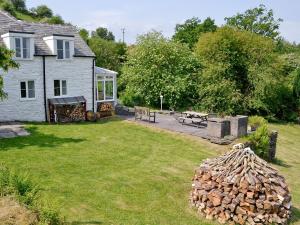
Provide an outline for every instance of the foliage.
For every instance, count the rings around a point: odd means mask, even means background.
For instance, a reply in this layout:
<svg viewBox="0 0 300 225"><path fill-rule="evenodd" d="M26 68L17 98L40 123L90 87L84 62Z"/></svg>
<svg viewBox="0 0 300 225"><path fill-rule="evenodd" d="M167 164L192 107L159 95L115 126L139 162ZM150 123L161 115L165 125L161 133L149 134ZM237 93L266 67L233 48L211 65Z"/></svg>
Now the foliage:
<svg viewBox="0 0 300 225"><path fill-rule="evenodd" d="M294 76L293 89L293 93L297 101L297 105L300 109L300 68L297 68L294 72Z"/></svg>
<svg viewBox="0 0 300 225"><path fill-rule="evenodd" d="M57 225L62 224L58 211L48 204L46 208L43 202L41 206L40 193L39 195L40 190L38 186L31 181L28 175L18 174L10 170L4 165L0 164L0 196L13 196L19 200L23 204L24 204L34 211L38 211L40 221L46 224Z"/></svg>
<svg viewBox="0 0 300 225"><path fill-rule="evenodd" d="M199 38L202 33L211 32L215 31L217 27L215 24L215 21L208 17L201 24L201 20L198 18L194 17L192 18L187 20L182 24L177 24L175 29L175 33L173 37L173 40L179 41L179 42L188 44L190 48L193 48L199 39Z"/></svg>
<svg viewBox="0 0 300 225"><path fill-rule="evenodd" d="M97 28L95 31L92 31L92 37L96 37L101 38L105 40L111 41L115 41L115 37L112 32L108 30L109 29L102 27Z"/></svg>
<svg viewBox="0 0 300 225"><path fill-rule="evenodd" d="M24 11L28 10L26 8L25 0L10 0L10 1L12 4L15 10L20 11Z"/></svg>
<svg viewBox="0 0 300 225"><path fill-rule="evenodd" d="M128 60L125 64L122 71L123 73L121 81L126 88L125 95L130 95L134 93L134 99L143 99L142 104L153 106L158 106L160 103L160 95L164 95L164 103L165 107L180 107L189 105L195 97L196 89L198 78L197 72L200 67L199 62L187 46L180 43L168 40L159 33L154 31L138 37L137 43L128 53ZM129 99L132 97L127 97L125 98Z"/></svg>
<svg viewBox="0 0 300 225"><path fill-rule="evenodd" d="M250 143L250 146L252 150L254 150L257 155L262 158L266 160L268 160L269 152L269 142L270 138L269 137L269 133L267 124L264 124L257 128L257 130L248 136L247 139Z"/></svg>
<svg viewBox="0 0 300 225"><path fill-rule="evenodd" d="M198 105L203 110L231 114L257 114L267 116L273 116L282 119L294 119L293 111L295 111L295 101L293 100L292 89L290 85L290 73L294 70L297 65L297 61L292 57L281 57L276 52L276 44L270 39L247 31L243 31L228 27L223 27L212 33L203 34L196 47L196 53L200 60L204 68L202 74L201 83L199 86L199 96Z"/></svg>
<svg viewBox="0 0 300 225"><path fill-rule="evenodd" d="M40 5L35 8L32 8L31 10L34 14L36 16L42 18L51 18L53 15L53 11L46 5Z"/></svg>
<svg viewBox="0 0 300 225"><path fill-rule="evenodd" d="M87 42L88 42L89 37L89 33L86 29L82 28L83 29L79 29L79 34L84 41Z"/></svg>
<svg viewBox="0 0 300 225"><path fill-rule="evenodd" d="M61 16L59 15L54 15L56 16L52 16L51 18L44 18L40 21L42 22L52 24L63 24L65 23Z"/></svg>
<svg viewBox="0 0 300 225"><path fill-rule="evenodd" d="M280 22L282 22L282 19L275 19L274 16L273 10L268 10L265 5L262 4L258 7L251 9L246 10L244 13L239 13L233 17L229 17L225 18L227 25L236 27L240 29L250 31L270 38L274 39L278 38L279 34L279 30Z"/></svg>
<svg viewBox="0 0 300 225"><path fill-rule="evenodd" d="M88 40L88 42L89 46L96 56L96 65L100 67L102 67L119 72L121 68L122 63L124 59L126 51L126 47L123 43L119 43L111 41L108 41L97 37L93 37Z"/></svg>
<svg viewBox="0 0 300 225"><path fill-rule="evenodd" d="M18 64L12 59L14 53L13 52L9 50L4 47L0 46L0 67L2 70L2 71L6 72L11 68L18 68ZM6 95L4 91L3 90L3 77L0 73L0 100L2 100Z"/></svg>
<svg viewBox="0 0 300 225"><path fill-rule="evenodd" d="M1 4L1 8L5 11L9 13L13 16L14 16L16 15L14 7L12 4L12 3L5 1Z"/></svg>
<svg viewBox="0 0 300 225"><path fill-rule="evenodd" d="M248 120L248 124L253 127L256 128L261 127L259 126L267 125L267 122L263 117L259 116L250 116Z"/></svg>

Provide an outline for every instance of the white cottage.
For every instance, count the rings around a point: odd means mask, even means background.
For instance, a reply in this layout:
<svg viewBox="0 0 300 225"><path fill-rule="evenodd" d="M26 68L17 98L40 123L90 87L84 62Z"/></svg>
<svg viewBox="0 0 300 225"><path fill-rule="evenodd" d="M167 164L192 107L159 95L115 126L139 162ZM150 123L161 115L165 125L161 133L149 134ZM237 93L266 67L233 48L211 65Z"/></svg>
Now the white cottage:
<svg viewBox="0 0 300 225"><path fill-rule="evenodd" d="M53 25L38 23L31 23L18 20L3 11L0 11L0 44L4 44L8 48L15 52L14 59L19 65L19 69L13 69L3 75L4 86L4 90L7 94L7 98L0 102L0 121L49 121L50 117L49 106L50 102L54 103L75 104L84 101L86 109L96 112L99 104L105 102L111 102L115 104L117 96L116 87L116 74L115 72L95 67L95 55L80 36L75 27L67 25Z"/></svg>

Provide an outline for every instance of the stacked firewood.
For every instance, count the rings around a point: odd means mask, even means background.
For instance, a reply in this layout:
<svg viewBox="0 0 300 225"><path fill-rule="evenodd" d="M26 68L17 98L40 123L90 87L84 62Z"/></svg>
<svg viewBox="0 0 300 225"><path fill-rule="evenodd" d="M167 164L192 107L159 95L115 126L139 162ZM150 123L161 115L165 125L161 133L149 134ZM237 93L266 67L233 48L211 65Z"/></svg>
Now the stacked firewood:
<svg viewBox="0 0 300 225"><path fill-rule="evenodd" d="M74 121L81 121L85 120L85 108L81 105L76 105L74 109L71 111L70 116L71 120Z"/></svg>
<svg viewBox="0 0 300 225"><path fill-rule="evenodd" d="M218 158L207 160L196 170L192 185L191 200L192 205L197 208L199 213L209 219L217 219L220 223L241 224L286 224L291 214L291 196L284 178L278 174L278 171L269 166L265 161L261 159L249 148L245 148L243 144L239 144L234 146L233 150Z"/></svg>
<svg viewBox="0 0 300 225"><path fill-rule="evenodd" d="M81 121L85 120L85 108L81 105L65 105L57 107L56 106L56 110L58 121L61 122L66 122Z"/></svg>

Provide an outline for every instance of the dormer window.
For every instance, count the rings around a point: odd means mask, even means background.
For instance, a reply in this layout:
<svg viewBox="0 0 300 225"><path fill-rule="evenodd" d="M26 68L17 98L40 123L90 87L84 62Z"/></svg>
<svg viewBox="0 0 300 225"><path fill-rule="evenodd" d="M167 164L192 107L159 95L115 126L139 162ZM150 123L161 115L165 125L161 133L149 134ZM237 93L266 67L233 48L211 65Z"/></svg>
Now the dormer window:
<svg viewBox="0 0 300 225"><path fill-rule="evenodd" d="M15 56L16 58L29 59L30 57L30 38L22 37L16 37L14 38L15 42Z"/></svg>
<svg viewBox="0 0 300 225"><path fill-rule="evenodd" d="M48 36L43 38L43 39L47 45L50 49L53 55L56 55L57 60L70 60L73 58L75 51L74 42L74 38L76 38L72 35L54 34L52 36Z"/></svg>
<svg viewBox="0 0 300 225"><path fill-rule="evenodd" d="M70 41L66 40L57 40L57 59L70 59Z"/></svg>
<svg viewBox="0 0 300 225"><path fill-rule="evenodd" d="M33 59L34 51L34 33L26 32L12 31L8 31L10 32L3 35L1 35L1 36L7 48L14 51L15 53L14 58L20 60L29 60Z"/></svg>

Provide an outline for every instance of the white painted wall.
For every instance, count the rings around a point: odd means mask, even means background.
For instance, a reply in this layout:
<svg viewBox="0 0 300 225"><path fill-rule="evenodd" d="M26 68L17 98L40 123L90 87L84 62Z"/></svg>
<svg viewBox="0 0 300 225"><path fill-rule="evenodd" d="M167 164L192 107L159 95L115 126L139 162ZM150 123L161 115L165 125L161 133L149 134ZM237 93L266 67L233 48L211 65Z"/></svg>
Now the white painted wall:
<svg viewBox="0 0 300 225"><path fill-rule="evenodd" d="M20 65L19 69L10 70L7 74L4 75L4 89L7 93L8 97L2 101L0 99L0 121L45 121L43 82L43 66L42 57L34 57L34 60L18 61ZM57 60L56 57L46 57L46 88L47 98L54 98L54 79L63 79L67 80L67 91L69 97L78 96L84 96L87 101L87 110L92 110L92 70L93 58L75 57L71 60ZM33 100L20 100L20 80L35 80L35 86L36 98Z"/></svg>

